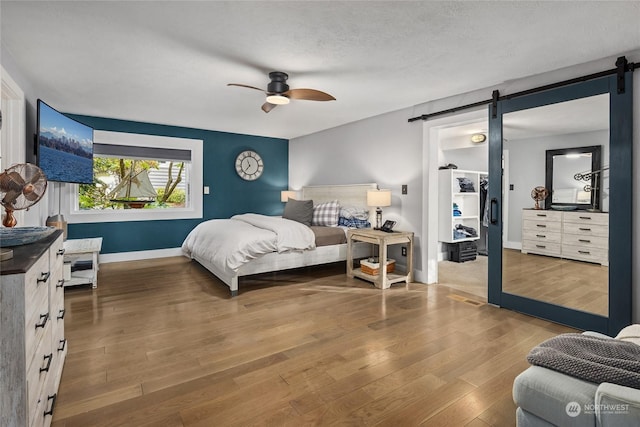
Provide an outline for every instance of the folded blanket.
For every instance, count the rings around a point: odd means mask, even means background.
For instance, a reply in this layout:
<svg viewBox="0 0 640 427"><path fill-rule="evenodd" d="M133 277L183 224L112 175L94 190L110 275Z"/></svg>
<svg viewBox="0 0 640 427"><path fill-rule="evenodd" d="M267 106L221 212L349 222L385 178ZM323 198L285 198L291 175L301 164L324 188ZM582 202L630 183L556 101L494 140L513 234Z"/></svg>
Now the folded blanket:
<svg viewBox="0 0 640 427"><path fill-rule="evenodd" d="M640 346L630 342L578 334L562 334L546 341L532 349L527 357L529 363L555 370L580 379L599 384L605 382L612 383L634 388L640 389Z"/></svg>

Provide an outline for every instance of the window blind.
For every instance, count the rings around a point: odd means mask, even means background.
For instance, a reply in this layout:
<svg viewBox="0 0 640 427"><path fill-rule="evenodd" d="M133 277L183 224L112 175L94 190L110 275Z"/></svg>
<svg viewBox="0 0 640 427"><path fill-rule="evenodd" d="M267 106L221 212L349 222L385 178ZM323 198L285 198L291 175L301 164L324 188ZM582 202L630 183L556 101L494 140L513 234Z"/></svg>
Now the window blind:
<svg viewBox="0 0 640 427"><path fill-rule="evenodd" d="M99 155L107 157L133 158L155 160L178 161L191 161L191 150L186 150L165 148L147 147L121 145L98 143L93 144L94 155Z"/></svg>

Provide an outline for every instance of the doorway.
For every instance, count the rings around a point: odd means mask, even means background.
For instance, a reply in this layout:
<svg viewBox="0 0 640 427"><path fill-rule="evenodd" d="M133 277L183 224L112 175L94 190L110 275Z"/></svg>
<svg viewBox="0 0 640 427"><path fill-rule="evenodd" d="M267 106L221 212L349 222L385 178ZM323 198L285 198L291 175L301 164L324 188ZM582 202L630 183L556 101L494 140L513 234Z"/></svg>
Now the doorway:
<svg viewBox="0 0 640 427"><path fill-rule="evenodd" d="M449 287L464 296L487 302L488 253L487 244L487 224L483 222L484 206L481 206L481 181L488 182L488 114L485 108L444 118L425 122L424 127L426 193L424 198L425 224L427 248L425 252L428 279L427 283L437 284ZM453 195L456 200L450 199L444 200L442 196L447 193L447 180L452 180L451 176L470 177L473 182L473 191L468 193ZM473 230L475 236L453 238L454 227L458 224ZM466 256L461 258L453 255L452 250L456 251L462 248ZM441 169L446 165L452 165L451 174L445 169ZM477 137L472 141L472 135L484 135L485 138ZM452 192L456 193L460 190L454 188ZM459 181L453 178L454 184ZM452 217L453 209L456 216Z"/></svg>

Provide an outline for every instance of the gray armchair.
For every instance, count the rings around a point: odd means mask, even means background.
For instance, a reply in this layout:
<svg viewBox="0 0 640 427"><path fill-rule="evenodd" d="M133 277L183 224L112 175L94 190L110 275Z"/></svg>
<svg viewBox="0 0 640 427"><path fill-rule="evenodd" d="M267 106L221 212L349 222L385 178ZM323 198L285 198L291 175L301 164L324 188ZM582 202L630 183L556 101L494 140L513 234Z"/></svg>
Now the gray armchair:
<svg viewBox="0 0 640 427"><path fill-rule="evenodd" d="M531 366L515 378L513 389L513 397L517 407L517 427L550 426L569 426L635 427L640 426L640 390L610 383L595 384L539 366ZM585 332L585 334L613 339L613 338L592 332Z"/></svg>

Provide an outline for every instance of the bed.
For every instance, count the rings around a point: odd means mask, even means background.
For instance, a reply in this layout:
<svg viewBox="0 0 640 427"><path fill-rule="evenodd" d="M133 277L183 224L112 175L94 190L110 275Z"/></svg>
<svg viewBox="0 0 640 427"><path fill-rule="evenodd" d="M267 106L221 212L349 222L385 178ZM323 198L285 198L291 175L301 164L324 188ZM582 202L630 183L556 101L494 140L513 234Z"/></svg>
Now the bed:
<svg viewBox="0 0 640 427"><path fill-rule="evenodd" d="M202 232L207 228L215 229L223 226L228 229L222 232L233 233L236 228L240 232L246 228L245 223L259 222L260 227L275 228L280 227L277 221L271 221L270 217L261 218L252 214L246 214L226 219L212 220L201 223L189 233L182 246L183 254L202 265L228 286L233 297L238 293L239 278L243 276L323 264L347 260L347 244L343 243L320 246L310 245L304 241L306 231L299 228L284 241L278 236L277 247L270 252L248 259L222 259L227 255L217 254L214 258L206 245L196 245L195 240L204 238ZM313 204L317 205L337 200L342 207L367 207L367 190L377 189L377 183L362 184L311 186L302 187L300 200L313 200ZM353 246L353 258L364 258L371 254L371 244L359 242ZM369 222L375 218L375 212L370 209ZM216 236L209 234L206 238L215 242ZM261 242L251 242L250 244L261 245ZM257 229L256 234L263 233Z"/></svg>

